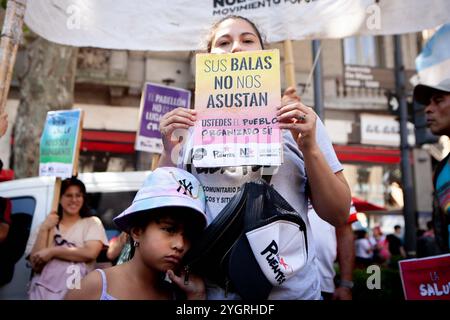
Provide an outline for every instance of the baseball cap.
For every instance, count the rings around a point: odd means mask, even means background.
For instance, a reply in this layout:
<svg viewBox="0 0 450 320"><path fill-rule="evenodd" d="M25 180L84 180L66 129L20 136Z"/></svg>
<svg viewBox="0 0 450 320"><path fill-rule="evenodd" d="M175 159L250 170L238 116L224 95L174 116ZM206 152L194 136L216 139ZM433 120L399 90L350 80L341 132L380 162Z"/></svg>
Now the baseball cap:
<svg viewBox="0 0 450 320"><path fill-rule="evenodd" d="M449 78L442 81L438 84L433 86L429 85L421 84L417 85L414 89L414 94L413 92L414 99L418 102L423 105L428 105L433 94L441 92L445 94L450 94L450 78Z"/></svg>
<svg viewBox="0 0 450 320"><path fill-rule="evenodd" d="M207 220L205 213L205 195L202 187L198 180L191 174L184 170L174 167L160 167L149 174L144 183L137 193L132 203L129 207L113 220L120 229L128 232L132 225L132 219L138 215L148 213L149 210L166 207L180 207L190 209L186 211L197 216L206 226ZM187 210L180 210L181 213Z"/></svg>

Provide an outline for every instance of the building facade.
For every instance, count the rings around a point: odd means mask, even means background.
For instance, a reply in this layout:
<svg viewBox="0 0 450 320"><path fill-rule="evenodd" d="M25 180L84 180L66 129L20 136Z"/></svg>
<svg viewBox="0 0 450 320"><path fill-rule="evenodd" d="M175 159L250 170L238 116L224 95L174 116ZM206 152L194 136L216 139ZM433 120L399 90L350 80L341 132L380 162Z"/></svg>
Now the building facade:
<svg viewBox="0 0 450 320"><path fill-rule="evenodd" d="M399 210L403 206L401 192L400 154L399 147L400 141L398 120L392 109L391 97L395 90L393 36L359 36L340 40L321 40L324 99L324 123L338 155L345 168L345 174L352 190L352 195L392 210ZM80 154L80 172L101 171L127 171L147 169L151 167L151 154L134 151L134 142L137 129L141 92L145 82L159 83L191 90L194 98L195 82L194 52L144 52L111 50L92 48L79 48L75 89L75 108L81 108L86 112ZM314 106L312 73L313 61L311 41L295 41L293 46L298 91L306 105ZM415 74L414 60L420 51L423 40L421 34L401 35L407 80ZM18 104L17 95L19 81L13 80L11 92L7 107L11 124L8 134L11 134ZM7 169L15 167L10 163L12 139L1 139L1 156ZM16 74L23 68L22 50L17 57ZM414 125L409 123L409 143L414 147ZM283 65L284 57L282 44L271 44L270 48L279 48ZM432 162L427 151L421 158L428 157L425 162ZM407 92L411 94L413 86L408 81ZM421 176L422 181L431 178L431 168L428 176ZM282 70L282 88L286 87ZM425 203L422 209L429 209ZM433 151L439 154L439 148Z"/></svg>

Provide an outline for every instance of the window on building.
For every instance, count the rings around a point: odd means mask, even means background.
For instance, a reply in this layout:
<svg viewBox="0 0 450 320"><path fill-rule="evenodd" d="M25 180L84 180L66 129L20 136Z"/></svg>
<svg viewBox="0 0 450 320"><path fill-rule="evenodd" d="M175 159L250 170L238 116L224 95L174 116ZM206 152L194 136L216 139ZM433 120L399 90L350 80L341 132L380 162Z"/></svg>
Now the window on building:
<svg viewBox="0 0 450 320"><path fill-rule="evenodd" d="M375 67L384 67L384 52L383 39L382 37L368 36L356 36L343 39L344 61L345 65L355 65Z"/></svg>

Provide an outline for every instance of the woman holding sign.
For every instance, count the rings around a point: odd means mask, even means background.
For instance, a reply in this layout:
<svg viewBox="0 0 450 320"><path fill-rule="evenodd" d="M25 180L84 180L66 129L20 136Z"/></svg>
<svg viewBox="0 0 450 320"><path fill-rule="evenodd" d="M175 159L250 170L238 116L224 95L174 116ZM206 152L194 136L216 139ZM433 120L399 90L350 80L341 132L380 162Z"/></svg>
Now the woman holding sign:
<svg viewBox="0 0 450 320"><path fill-rule="evenodd" d="M101 221L98 217L90 216L86 201L86 188L82 181L76 178L69 178L62 181L61 186L61 193L58 212L50 212L45 220L32 235L35 240L29 243L34 243L29 256L30 263L35 274L30 284L29 293L30 299L62 299L67 290L71 288L70 284L75 286L80 283L81 277L94 268L95 261L103 247L108 245L106 233Z"/></svg>
<svg viewBox="0 0 450 320"><path fill-rule="evenodd" d="M306 213L309 198L315 210L321 218L336 226L344 224L348 216L351 200L350 191L342 171L343 167L339 162L322 123L313 110L302 104L294 88L288 88L284 94L281 105L277 109L277 118L279 127L282 131L283 147L283 163L269 173L263 166L250 166L211 168L199 168L192 165L192 158L204 156L201 154L192 154L192 128L195 124L197 111L180 108L166 114L161 120L160 127L163 138L164 150L160 162L160 166L176 165L186 169L195 175L202 183L207 197L207 213L210 220L214 219L242 184L259 178L263 175L272 174L270 182L274 187L307 222L307 234L312 235ZM219 21L212 27L207 44L207 51L214 54L235 53L243 51L252 51L264 49L261 35L253 23L244 17L230 16ZM320 299L320 285L319 274L314 259L315 255L312 237L308 235L308 260L306 266L279 287L272 290L269 299ZM218 288L208 285L207 290L208 299L225 299L224 293ZM189 129L190 136L182 138L183 144L179 143L180 139L175 137L178 129ZM227 298L234 297L228 293Z"/></svg>

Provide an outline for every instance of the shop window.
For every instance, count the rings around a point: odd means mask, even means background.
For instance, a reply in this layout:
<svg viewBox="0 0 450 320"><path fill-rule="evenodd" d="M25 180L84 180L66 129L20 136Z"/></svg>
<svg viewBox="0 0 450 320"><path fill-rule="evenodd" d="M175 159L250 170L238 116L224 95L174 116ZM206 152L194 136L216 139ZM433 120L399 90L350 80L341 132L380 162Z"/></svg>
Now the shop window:
<svg viewBox="0 0 450 320"><path fill-rule="evenodd" d="M368 36L357 36L353 37L350 37L343 39L344 63L347 65L369 66L372 67L384 67L384 52L383 39L382 37Z"/></svg>

